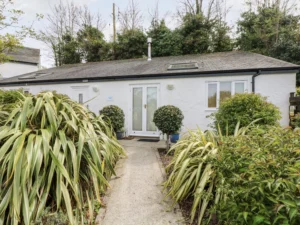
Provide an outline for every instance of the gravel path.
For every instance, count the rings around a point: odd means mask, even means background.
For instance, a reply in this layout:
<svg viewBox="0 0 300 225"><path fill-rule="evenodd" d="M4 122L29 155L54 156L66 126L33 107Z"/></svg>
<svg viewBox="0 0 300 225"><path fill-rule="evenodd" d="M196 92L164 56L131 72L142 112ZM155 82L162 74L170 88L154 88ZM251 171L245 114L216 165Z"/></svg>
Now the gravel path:
<svg viewBox="0 0 300 225"><path fill-rule="evenodd" d="M164 196L161 185L164 181L165 173L160 161L158 153L156 149L164 143L157 143L139 142L135 139L121 142L125 149L128 157L119 161L116 167L116 172L118 176L111 179L110 184L112 188L109 192L105 200L107 207L100 210L99 216L97 218L98 224L105 225L166 225L170 224L174 225L185 224L181 213L178 208L172 209L170 200L163 200Z"/></svg>

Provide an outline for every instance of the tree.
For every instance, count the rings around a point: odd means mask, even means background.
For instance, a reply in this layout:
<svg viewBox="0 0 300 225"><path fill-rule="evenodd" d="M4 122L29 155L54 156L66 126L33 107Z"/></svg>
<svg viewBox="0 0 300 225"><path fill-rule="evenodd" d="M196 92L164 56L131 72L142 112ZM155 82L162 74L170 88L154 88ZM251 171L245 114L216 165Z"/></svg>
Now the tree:
<svg viewBox="0 0 300 225"><path fill-rule="evenodd" d="M147 55L147 39L146 35L142 31L138 29L133 29L135 30L126 30L121 33L120 32L117 36L117 42L114 48L115 50L115 59L125 59L140 58L146 55Z"/></svg>
<svg viewBox="0 0 300 225"><path fill-rule="evenodd" d="M119 14L119 22L121 27L121 31L123 31L141 29L143 20L143 16L139 7L138 3L134 0L129 0L129 3L127 7L124 11L120 11Z"/></svg>
<svg viewBox="0 0 300 225"><path fill-rule="evenodd" d="M89 25L85 25L83 29L79 30L78 34L77 32L77 37L80 48L80 50L83 56L83 59L87 62L93 62L102 61L106 59L108 59L108 54L110 50L109 46L104 39L104 35L101 31L96 28Z"/></svg>
<svg viewBox="0 0 300 225"><path fill-rule="evenodd" d="M24 13L23 11L14 9L13 6L13 1L9 0L0 0L0 30L1 34L0 35L0 64L12 59L6 54L22 46L22 41L25 37L30 36L35 36L34 30L32 29L33 23L29 26L19 26L20 18ZM13 27L15 29L15 33L8 33L8 29ZM43 15L37 14L37 19L41 19Z"/></svg>
<svg viewBox="0 0 300 225"><path fill-rule="evenodd" d="M81 57L79 49L79 44L75 38L73 38L71 34L64 34L62 38L62 42L60 43L61 47L62 65L67 64L71 64L80 63L81 61Z"/></svg>
<svg viewBox="0 0 300 225"><path fill-rule="evenodd" d="M230 29L226 24L227 23L220 22L220 23L216 25L213 29L212 36L212 51L214 52L218 52L231 51L233 48L232 40L228 33L229 33Z"/></svg>
<svg viewBox="0 0 300 225"><path fill-rule="evenodd" d="M183 38L182 48L183 54L193 54L206 53L210 51L209 48L212 44L210 36L211 32L212 34L213 23L205 18L202 14L193 15L191 14L187 14L184 18L182 28L181 26L180 31L181 35L185 38Z"/></svg>
<svg viewBox="0 0 300 225"><path fill-rule="evenodd" d="M83 29L87 26L92 26L99 30L105 26L99 14L94 15L90 12L86 6L78 6L73 2L65 2L61 0L58 4L53 7L51 13L47 14L48 26L44 30L40 31L40 40L44 41L52 50L53 55L55 63L55 66L60 66L69 62L78 62L77 53L75 56L76 59L72 60L68 59L63 61L63 59L66 55L70 55L76 51L72 48L75 47L75 42L77 38L77 32ZM72 39L72 43L65 38ZM65 44L69 44L67 46L63 47ZM65 54L65 56L62 55Z"/></svg>
<svg viewBox="0 0 300 225"><path fill-rule="evenodd" d="M155 57L166 56L181 55L182 53L182 40L183 38L178 30L172 31L167 27L164 20L158 21L152 20L151 26L147 33L147 36L152 38L152 56Z"/></svg>
<svg viewBox="0 0 300 225"><path fill-rule="evenodd" d="M300 54L299 50L300 36L300 32L299 28L300 22L300 16L295 14L291 9L295 6L287 0L283 1L258 1L256 8L253 8L253 4L249 4L249 11L243 13L241 19L238 23L238 32L239 36L237 40L237 44L240 49L247 51L251 51L266 55L298 64L300 63ZM300 76L298 75L297 84L300 85Z"/></svg>

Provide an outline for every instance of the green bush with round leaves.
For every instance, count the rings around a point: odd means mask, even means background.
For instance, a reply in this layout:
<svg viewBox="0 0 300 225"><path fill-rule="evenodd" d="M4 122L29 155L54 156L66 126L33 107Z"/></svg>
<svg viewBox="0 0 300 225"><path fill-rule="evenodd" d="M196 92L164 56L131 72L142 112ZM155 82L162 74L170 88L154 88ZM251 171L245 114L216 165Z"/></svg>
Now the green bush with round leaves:
<svg viewBox="0 0 300 225"><path fill-rule="evenodd" d="M164 132L163 133L168 135L176 133L180 130L184 117L180 109L177 107L170 105L166 105L168 106L163 106L157 109L154 114L154 118L153 121L160 131Z"/></svg>
<svg viewBox="0 0 300 225"><path fill-rule="evenodd" d="M110 122L115 132L120 132L123 127L124 129L125 117L123 110L119 107L115 105L110 105L105 107L101 110L100 111L100 115L103 115L105 121Z"/></svg>
<svg viewBox="0 0 300 225"><path fill-rule="evenodd" d="M241 94L237 94L223 101L220 105L218 111L208 116L214 120L212 127L217 130L220 128L222 133L231 135L233 134L237 123L240 122L240 127L248 126L251 122L256 121L256 125L272 125L270 126L278 125L281 118L281 114L279 108L273 104L267 101L267 98L262 96L258 94L248 93Z"/></svg>

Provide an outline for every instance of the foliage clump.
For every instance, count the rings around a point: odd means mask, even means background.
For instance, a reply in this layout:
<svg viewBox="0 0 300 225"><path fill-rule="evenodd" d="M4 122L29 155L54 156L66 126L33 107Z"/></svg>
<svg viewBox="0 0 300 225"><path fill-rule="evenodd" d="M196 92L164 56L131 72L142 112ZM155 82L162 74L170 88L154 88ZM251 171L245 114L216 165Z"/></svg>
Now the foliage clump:
<svg viewBox="0 0 300 225"><path fill-rule="evenodd" d="M164 132L163 133L168 135L173 134L179 131L182 125L182 120L183 122L184 117L180 109L177 107L170 105L166 105L168 106L163 106L159 108L155 111L153 121L160 131Z"/></svg>
<svg viewBox="0 0 300 225"><path fill-rule="evenodd" d="M224 136L220 133L196 131L190 131L189 135L184 138L172 147L170 151L174 152L174 157L167 169L171 173L164 187L175 202L181 202L193 198L193 204L191 210L191 221L197 220L199 224L207 222L214 218L221 224L243 225L250 224L272 224L277 225L286 224L297 225L300 220L300 193L299 189L300 181L299 176L300 166L299 161L300 135L299 130L284 129L279 127L269 127L269 129L263 129L257 126L251 128L247 127L236 130L233 136Z"/></svg>
<svg viewBox="0 0 300 225"><path fill-rule="evenodd" d="M16 104L22 100L24 100L25 96L22 90L21 89L19 90L10 90L4 91L6 90L0 90L0 125L2 125L4 123L7 116L15 106Z"/></svg>
<svg viewBox="0 0 300 225"><path fill-rule="evenodd" d="M92 201L96 201L101 205L101 194L105 192L108 185L107 179L114 173L114 166L120 155L124 154L122 148L115 139L111 128L103 121L101 117L97 117L82 105L75 102L63 95L59 95L51 92L46 92L33 96L29 96L18 102L7 116L5 125L0 126L0 196L1 202L0 221L6 221L6 224L23 224L28 225L41 220L45 209L49 209L53 212L63 213L67 216L69 225L83 223L83 219L89 213L88 222L92 223L93 219L92 212Z"/></svg>
<svg viewBox="0 0 300 225"><path fill-rule="evenodd" d="M258 128L252 129L248 134L225 139L220 147L220 153L213 164L216 172L221 180L225 181L221 188L224 196L227 196L218 206L217 215L221 223L234 225L253 224L290 224L294 225L299 224L300 218L300 193L299 189L300 181L299 176L300 166L299 161L300 135L299 131L293 131L289 129L274 128L268 131Z"/></svg>
<svg viewBox="0 0 300 225"><path fill-rule="evenodd" d="M293 127L298 128L300 128L300 113L297 113L294 118L293 118L291 123Z"/></svg>
<svg viewBox="0 0 300 225"><path fill-rule="evenodd" d="M100 111L100 115L101 115L105 116L103 117L106 122L111 123L112 126L115 132L117 132L121 131L122 128L124 128L125 119L125 115L122 109L119 107L115 105L110 105L105 107L101 110Z"/></svg>
<svg viewBox="0 0 300 225"><path fill-rule="evenodd" d="M222 101L218 110L218 111L208 116L214 120L212 126L216 129L220 128L222 133L227 134L233 134L237 123L239 122L241 127L247 126L252 122L256 120L256 125L277 125L281 115L279 108L273 104L267 101L267 98L262 96L258 94L248 93L241 94L237 94L233 96Z"/></svg>

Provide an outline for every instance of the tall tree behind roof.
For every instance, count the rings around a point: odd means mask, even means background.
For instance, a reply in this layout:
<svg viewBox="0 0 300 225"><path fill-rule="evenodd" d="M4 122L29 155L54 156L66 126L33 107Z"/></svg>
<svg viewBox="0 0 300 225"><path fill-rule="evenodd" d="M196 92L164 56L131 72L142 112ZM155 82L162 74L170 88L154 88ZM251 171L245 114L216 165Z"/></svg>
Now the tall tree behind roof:
<svg viewBox="0 0 300 225"><path fill-rule="evenodd" d="M93 26L98 29L102 29L106 26L99 14L92 14L86 6L79 6L72 2L64 1L60 0L60 2L52 8L52 12L47 15L48 26L46 26L44 30L40 31L40 39L47 44L50 49L52 50L52 54L55 62L55 66L60 66L67 62L73 62L73 60L62 60L66 57L63 54L71 56L70 52L63 52L70 49L64 46L65 42L64 43L63 37L66 35L71 36L75 40L78 31L86 26ZM76 51L80 51L77 48Z"/></svg>
<svg viewBox="0 0 300 225"><path fill-rule="evenodd" d="M29 36L33 37L35 36L35 32L33 28L34 20L30 26L20 26L20 17L25 14L23 11L15 9L13 1L9 0L0 0L0 29L1 33L0 36L0 64L5 62L11 59L11 58L7 56L7 52L13 51L17 48L22 46L21 42L24 38ZM9 32L8 29L12 27L16 30L14 33ZM37 14L37 20L41 19L43 15Z"/></svg>

